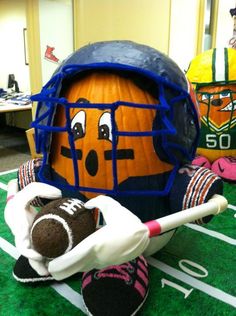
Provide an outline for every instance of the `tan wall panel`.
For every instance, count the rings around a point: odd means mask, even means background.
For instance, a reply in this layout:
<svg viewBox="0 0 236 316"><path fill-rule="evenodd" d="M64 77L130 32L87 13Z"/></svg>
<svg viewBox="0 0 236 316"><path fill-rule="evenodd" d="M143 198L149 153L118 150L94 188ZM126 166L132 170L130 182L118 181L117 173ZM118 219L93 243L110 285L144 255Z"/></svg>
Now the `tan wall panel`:
<svg viewBox="0 0 236 316"><path fill-rule="evenodd" d="M204 17L204 0L175 0L171 2L170 30L170 39L169 56L179 65L182 70L187 70L190 60L197 54L198 41L200 41L200 46L202 46L203 27Z"/></svg>
<svg viewBox="0 0 236 316"><path fill-rule="evenodd" d="M168 54L169 44L169 30L170 0L166 1L160 0L120 0L116 1L108 0L79 0L74 2L75 35L75 44L76 48L80 47L92 42L107 40L130 40L149 45L158 49Z"/></svg>
<svg viewBox="0 0 236 316"><path fill-rule="evenodd" d="M38 0L26 0L26 7L27 29L28 51L30 71L30 75L31 93L33 94L37 93L41 90L42 86L42 73L41 66L40 45L39 22L39 17ZM34 118L36 108L36 104L33 104L32 114Z"/></svg>

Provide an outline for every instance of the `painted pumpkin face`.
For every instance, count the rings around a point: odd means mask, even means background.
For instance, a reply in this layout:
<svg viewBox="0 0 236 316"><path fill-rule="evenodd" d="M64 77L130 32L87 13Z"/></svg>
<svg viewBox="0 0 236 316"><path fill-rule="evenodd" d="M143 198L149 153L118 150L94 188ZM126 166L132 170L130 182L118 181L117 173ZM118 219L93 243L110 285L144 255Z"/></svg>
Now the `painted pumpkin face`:
<svg viewBox="0 0 236 316"><path fill-rule="evenodd" d="M223 85L225 86L220 86L204 87L198 90L202 93L199 98L200 104L200 111L203 122L209 119L211 123L211 127L216 133L220 133L220 132L224 127L226 128L232 123L232 128L236 123L236 85Z"/></svg>
<svg viewBox="0 0 236 316"><path fill-rule="evenodd" d="M199 88L198 92L201 120L202 123L200 145L197 151L200 155L205 155L211 162L223 156L236 156L236 142L235 138L236 134L236 85L231 85L222 85L206 86Z"/></svg>
<svg viewBox="0 0 236 316"><path fill-rule="evenodd" d="M159 102L148 93L138 87L129 79L114 74L103 72L95 72L72 83L65 92L65 96L70 103L81 103L81 107L71 108L70 111L71 130L76 154L76 163L78 168L79 180L79 185L85 188L100 188L110 190L114 188L114 172L117 172L117 184L120 184L129 178L136 177L159 174L173 169L173 166L160 160L154 150L153 141L151 136L132 136L120 135L113 139L112 126L112 115L111 110L105 105L120 101L144 104L155 104ZM114 124L115 128L120 132L137 132L152 131L153 120L156 114L156 110L136 107L129 107L121 104L115 111ZM73 161L71 156L69 140L66 132L62 132L53 134L52 143L52 150L50 156L50 163L53 169L71 185L75 184ZM64 126L66 121L65 107L58 106L55 118L55 125L60 126ZM104 104L104 108L87 108L82 105L86 103L95 103ZM116 142L116 155L115 166L112 161L112 142ZM91 198L94 194L85 191L86 198Z"/></svg>

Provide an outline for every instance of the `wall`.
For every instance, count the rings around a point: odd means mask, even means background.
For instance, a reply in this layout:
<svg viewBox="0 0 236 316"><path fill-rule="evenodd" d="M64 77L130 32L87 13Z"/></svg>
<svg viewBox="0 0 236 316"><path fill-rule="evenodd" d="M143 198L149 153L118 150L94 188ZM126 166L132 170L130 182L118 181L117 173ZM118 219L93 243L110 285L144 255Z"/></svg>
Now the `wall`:
<svg viewBox="0 0 236 316"><path fill-rule="evenodd" d="M216 43L216 47L228 47L230 38L233 36L233 20L229 12L230 8L235 8L236 4L236 0L219 0L218 20L217 29Z"/></svg>
<svg viewBox="0 0 236 316"><path fill-rule="evenodd" d="M197 0L175 0L171 2L170 28L170 35L169 56L179 65L182 70L187 70L189 63L196 53L197 42L198 38L198 29L201 25L197 25L198 21L199 1Z"/></svg>
<svg viewBox="0 0 236 316"><path fill-rule="evenodd" d="M45 53L47 46L53 48L52 54L59 59L59 63L69 55L73 52L73 9L71 0L39 0L39 22L40 42L41 56L42 82L43 86L49 80L59 64L55 62L45 59Z"/></svg>
<svg viewBox="0 0 236 316"><path fill-rule="evenodd" d="M165 0L121 0L117 1L111 0L79 0L75 2L75 19L76 27L75 31L76 37L76 47L80 47L89 43L103 40L126 39L149 45L169 55L179 65L181 69L186 70L191 59L195 56L199 32L199 17L200 3L204 5L204 0Z"/></svg>
<svg viewBox="0 0 236 316"><path fill-rule="evenodd" d="M26 91L30 92L29 66L25 64L25 57L24 46L23 29L26 28L26 5L25 0L0 0L0 37L1 41L0 60L0 87L6 89L8 81L8 74L13 73L18 82L20 90L26 92ZM28 129L32 120L32 114L30 110L19 113L6 113L6 120L8 125L15 126L19 128Z"/></svg>
<svg viewBox="0 0 236 316"><path fill-rule="evenodd" d="M29 66L25 65L24 47L23 34L23 30L26 26L25 5L25 0L0 0L0 37L1 41L0 60L0 87L7 89L8 75L9 73L15 74L15 77L18 82L19 86L22 91L30 91L29 80Z"/></svg>
<svg viewBox="0 0 236 316"><path fill-rule="evenodd" d="M152 46L160 50L165 53L167 53L169 48L169 26L170 0L121 0L117 1L109 0L78 0L77 5L77 20L78 20L76 32L77 36L77 48L92 42L106 40L131 40Z"/></svg>
<svg viewBox="0 0 236 316"><path fill-rule="evenodd" d="M0 0L0 33L1 43L0 60L0 87L6 88L8 73L14 73L21 89L30 91L29 76L29 70L25 63L23 39L23 29L26 25L25 11L27 4L28 22L28 35L32 30L29 45L32 52L37 40L41 47L36 53L31 56L31 68L35 62L35 55L37 55L37 66L41 61L40 71L34 71L31 75L31 87L34 78L39 77L36 92L41 88L42 84L46 83L58 65L44 61L45 46L48 44L55 47L54 54L62 60L75 49L91 42L116 39L127 39L152 46L169 55L185 71L191 59L202 49L202 27L203 16L199 17L200 5L205 4L206 0L102 0ZM228 9L235 7L235 0L219 0L216 46L227 46L233 31L233 22ZM74 5L74 21L72 17L72 1ZM73 45L73 22L75 36ZM37 24L37 28L32 28L33 23ZM38 73L42 71L42 76Z"/></svg>

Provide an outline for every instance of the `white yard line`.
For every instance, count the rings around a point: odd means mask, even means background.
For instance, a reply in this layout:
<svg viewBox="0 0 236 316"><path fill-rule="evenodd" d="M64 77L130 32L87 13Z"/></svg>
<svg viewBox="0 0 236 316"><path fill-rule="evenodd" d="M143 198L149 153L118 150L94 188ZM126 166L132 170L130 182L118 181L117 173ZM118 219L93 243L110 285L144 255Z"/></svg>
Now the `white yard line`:
<svg viewBox="0 0 236 316"><path fill-rule="evenodd" d="M205 234L220 240L233 245L236 245L236 239L234 239L225 235L221 233L215 232L217 231L210 230L198 225L192 224L185 224L184 226L188 227L189 228Z"/></svg>
<svg viewBox="0 0 236 316"><path fill-rule="evenodd" d="M221 290L196 279L183 272L176 269L152 257L148 257L147 260L149 264L150 265L175 278L209 295L210 296L215 298L234 307L236 307L236 297L229 294Z"/></svg>
<svg viewBox="0 0 236 316"><path fill-rule="evenodd" d="M9 173L11 173L16 171L19 169L11 169L13 170L3 171L5 172L0 172L0 176L5 175ZM3 190L7 191L7 184L0 182L0 189L4 189Z"/></svg>
<svg viewBox="0 0 236 316"><path fill-rule="evenodd" d="M228 204L228 208L236 212L236 206L232 205L233 204ZM235 219L236 218L236 214L234 214Z"/></svg>
<svg viewBox="0 0 236 316"><path fill-rule="evenodd" d="M229 204L228 203L228 208L234 210L232 211L236 211L236 206ZM234 214L235 219L236 218L236 214Z"/></svg>
<svg viewBox="0 0 236 316"><path fill-rule="evenodd" d="M236 206L229 204L228 203L228 208L233 210L236 211Z"/></svg>
<svg viewBox="0 0 236 316"><path fill-rule="evenodd" d="M70 303L78 308L83 312L86 314L86 310L83 302L82 295L81 295L66 284L64 283L56 283L50 286L59 294L63 297L67 299Z"/></svg>
<svg viewBox="0 0 236 316"><path fill-rule="evenodd" d="M0 189L7 191L7 185L1 182L0 183Z"/></svg>
<svg viewBox="0 0 236 316"><path fill-rule="evenodd" d="M20 255L15 246L14 246L3 238L1 236L0 239L0 247L1 249L12 257L16 260L18 259Z"/></svg>
<svg viewBox="0 0 236 316"><path fill-rule="evenodd" d="M12 172L16 172L18 169L19 168L15 169L9 170L1 172L0 171L0 176L3 175L5 175Z"/></svg>
<svg viewBox="0 0 236 316"><path fill-rule="evenodd" d="M72 304L78 308L83 312L86 314L86 311L83 302L82 295L77 292L67 285L67 284L59 282L61 283L55 283L50 286L59 294L66 299ZM19 253L16 248L10 243L1 237L0 238L0 248L5 252L15 259L19 258Z"/></svg>

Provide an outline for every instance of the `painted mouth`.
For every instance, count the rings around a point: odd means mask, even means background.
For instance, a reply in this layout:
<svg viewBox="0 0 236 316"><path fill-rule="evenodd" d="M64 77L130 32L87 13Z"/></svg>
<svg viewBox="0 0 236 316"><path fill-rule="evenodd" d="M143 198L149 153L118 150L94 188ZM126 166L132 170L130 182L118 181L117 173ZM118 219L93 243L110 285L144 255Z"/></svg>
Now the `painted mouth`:
<svg viewBox="0 0 236 316"><path fill-rule="evenodd" d="M236 101L234 101L228 104L223 108L218 111L222 112L230 112L236 110Z"/></svg>

